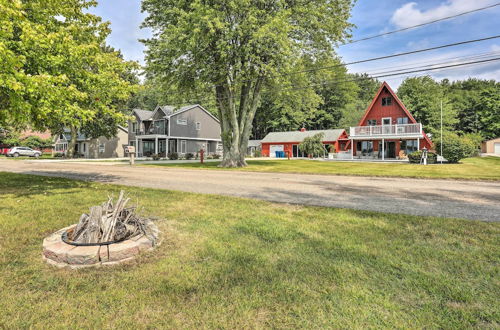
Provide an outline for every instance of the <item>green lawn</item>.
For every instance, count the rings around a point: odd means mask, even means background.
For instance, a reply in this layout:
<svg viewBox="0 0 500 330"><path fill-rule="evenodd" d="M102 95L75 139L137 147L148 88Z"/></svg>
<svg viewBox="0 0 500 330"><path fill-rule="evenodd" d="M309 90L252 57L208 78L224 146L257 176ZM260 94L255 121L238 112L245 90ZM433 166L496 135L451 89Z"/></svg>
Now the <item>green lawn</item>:
<svg viewBox="0 0 500 330"><path fill-rule="evenodd" d="M0 173L0 328L268 328L368 328L456 328L479 327L494 328L500 326L500 273L500 224L451 219L417 217L327 208L291 206L244 199L139 188L124 188L136 196L147 213L165 219L158 222L165 240L155 252L143 256L133 264L112 268L72 271L52 268L41 260L41 246L43 237L73 222L90 206L105 200L109 194L117 194L121 187L62 179Z"/></svg>
<svg viewBox="0 0 500 330"><path fill-rule="evenodd" d="M237 169L220 169L223 170L236 170L264 172L302 173L317 174L340 175L380 176L425 178L467 179L494 180L500 180L500 157L485 157L483 158L471 158L465 159L459 164L440 164L424 166L416 164L402 163L346 162L348 161L329 161L295 160L247 160L249 167ZM212 162L203 164L197 163L169 164L141 164L145 166L158 166L211 169L218 169L219 162Z"/></svg>

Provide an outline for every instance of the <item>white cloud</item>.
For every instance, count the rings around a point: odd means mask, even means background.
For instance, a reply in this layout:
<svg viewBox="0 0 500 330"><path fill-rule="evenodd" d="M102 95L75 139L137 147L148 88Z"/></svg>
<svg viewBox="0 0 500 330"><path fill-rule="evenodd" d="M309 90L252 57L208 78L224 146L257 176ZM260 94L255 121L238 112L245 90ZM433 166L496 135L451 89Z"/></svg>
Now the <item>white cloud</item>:
<svg viewBox="0 0 500 330"><path fill-rule="evenodd" d="M399 28L403 28L428 22L472 10L487 6L494 3L497 0L477 0L473 1L469 0L449 0L436 7L426 10L421 10L417 8L418 4L415 2L406 3L395 11L391 19L392 23Z"/></svg>

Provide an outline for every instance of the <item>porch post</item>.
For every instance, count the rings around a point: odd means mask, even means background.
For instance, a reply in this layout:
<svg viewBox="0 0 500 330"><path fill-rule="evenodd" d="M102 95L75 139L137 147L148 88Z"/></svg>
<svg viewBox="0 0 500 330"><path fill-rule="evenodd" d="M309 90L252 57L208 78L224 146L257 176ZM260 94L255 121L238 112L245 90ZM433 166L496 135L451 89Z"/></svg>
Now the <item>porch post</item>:
<svg viewBox="0 0 500 330"><path fill-rule="evenodd" d="M155 137L155 154L158 154L158 137Z"/></svg>
<svg viewBox="0 0 500 330"><path fill-rule="evenodd" d="M417 138L417 150L420 150L420 140L421 139Z"/></svg>
<svg viewBox="0 0 500 330"><path fill-rule="evenodd" d="M382 159L384 162L385 158L385 140L386 139L382 138Z"/></svg>
<svg viewBox="0 0 500 330"><path fill-rule="evenodd" d="M351 141L351 160L355 159L353 158L354 154L354 141L353 139L349 140Z"/></svg>
<svg viewBox="0 0 500 330"><path fill-rule="evenodd" d="M169 139L165 139L166 147L166 151L165 155L167 156L169 153Z"/></svg>
<svg viewBox="0 0 500 330"><path fill-rule="evenodd" d="M140 157L139 156L139 140L136 136L135 142L136 158Z"/></svg>

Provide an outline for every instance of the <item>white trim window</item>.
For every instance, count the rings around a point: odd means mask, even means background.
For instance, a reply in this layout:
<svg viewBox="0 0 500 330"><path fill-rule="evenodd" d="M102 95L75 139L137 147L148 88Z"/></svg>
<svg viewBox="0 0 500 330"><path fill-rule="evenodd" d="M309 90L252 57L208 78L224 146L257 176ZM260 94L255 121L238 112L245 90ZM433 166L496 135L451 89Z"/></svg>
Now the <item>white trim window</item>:
<svg viewBox="0 0 500 330"><path fill-rule="evenodd" d="M61 153L65 153L66 152L68 147L68 143L56 143L55 146L55 152Z"/></svg>
<svg viewBox="0 0 500 330"><path fill-rule="evenodd" d="M186 126L187 124L187 119L177 118L177 123L178 125L182 125Z"/></svg>
<svg viewBox="0 0 500 330"><path fill-rule="evenodd" d="M180 143L180 152L184 154L185 153L187 152L187 141L185 140L181 140Z"/></svg>
<svg viewBox="0 0 500 330"><path fill-rule="evenodd" d="M100 143L99 146L99 153L104 153L105 151L105 145L104 143Z"/></svg>
<svg viewBox="0 0 500 330"><path fill-rule="evenodd" d="M196 130L201 130L201 123L200 122L196 122Z"/></svg>

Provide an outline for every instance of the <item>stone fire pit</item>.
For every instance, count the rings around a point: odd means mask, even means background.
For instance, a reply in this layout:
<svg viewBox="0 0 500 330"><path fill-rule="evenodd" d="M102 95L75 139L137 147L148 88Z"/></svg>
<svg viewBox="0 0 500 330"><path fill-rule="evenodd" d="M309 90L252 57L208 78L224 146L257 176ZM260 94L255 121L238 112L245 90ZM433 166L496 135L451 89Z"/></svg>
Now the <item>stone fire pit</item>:
<svg viewBox="0 0 500 330"><path fill-rule="evenodd" d="M122 191L117 203L113 205L112 199L100 206L91 207L89 215L83 213L79 223L59 230L45 238L43 242L43 259L50 264L62 268L66 267L73 269L106 265L114 265L132 260L142 252L153 250L157 244L158 230L150 219L138 217L135 213L135 207L125 208L129 198L125 199Z"/></svg>

